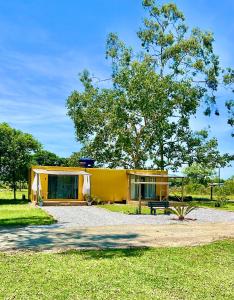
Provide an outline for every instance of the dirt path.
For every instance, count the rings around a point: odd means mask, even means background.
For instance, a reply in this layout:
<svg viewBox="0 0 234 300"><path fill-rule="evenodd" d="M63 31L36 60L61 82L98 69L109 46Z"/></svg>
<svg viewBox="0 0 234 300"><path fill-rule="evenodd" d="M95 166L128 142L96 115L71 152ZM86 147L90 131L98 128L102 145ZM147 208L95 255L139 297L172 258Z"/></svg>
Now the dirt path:
<svg viewBox="0 0 234 300"><path fill-rule="evenodd" d="M109 248L144 247L184 246L191 246L208 243L217 240L227 238L234 238L234 223L219 223L213 224L209 223L203 224L193 223L189 223L165 225L134 225L122 226L124 225L98 227L80 228L44 227L33 227L8 229L0 230L0 251L18 250L55 251L71 249L86 249Z"/></svg>

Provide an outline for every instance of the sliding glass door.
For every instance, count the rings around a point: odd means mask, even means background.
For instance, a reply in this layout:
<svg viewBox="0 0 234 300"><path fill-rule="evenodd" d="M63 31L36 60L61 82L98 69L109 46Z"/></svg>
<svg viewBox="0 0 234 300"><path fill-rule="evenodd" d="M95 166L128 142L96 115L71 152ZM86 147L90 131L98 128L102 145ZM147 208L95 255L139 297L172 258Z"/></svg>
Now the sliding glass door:
<svg viewBox="0 0 234 300"><path fill-rule="evenodd" d="M70 175L48 175L48 199L78 199L78 176Z"/></svg>
<svg viewBox="0 0 234 300"><path fill-rule="evenodd" d="M141 186L141 191L140 189L141 194L141 198L147 200L155 200L156 198L156 178L154 177L143 176L139 177L140 176L131 175L131 199L134 200L138 200L139 198L139 184L135 184L134 182L142 182ZM150 182L150 184L144 184L143 182ZM152 185L151 183L152 181Z"/></svg>

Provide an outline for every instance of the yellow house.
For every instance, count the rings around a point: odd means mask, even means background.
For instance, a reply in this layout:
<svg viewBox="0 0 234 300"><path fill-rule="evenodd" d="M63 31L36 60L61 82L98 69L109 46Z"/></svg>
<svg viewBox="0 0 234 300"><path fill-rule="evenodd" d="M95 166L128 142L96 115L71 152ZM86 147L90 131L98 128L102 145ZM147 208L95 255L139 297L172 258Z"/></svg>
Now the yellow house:
<svg viewBox="0 0 234 300"><path fill-rule="evenodd" d="M86 205L85 198L84 186L85 176L90 178L90 195L103 201L110 202L128 202L138 200L140 195L142 200L157 200L165 199L168 195L168 176L167 171L149 170L136 170L116 169L94 168L71 167L33 166L30 171L29 187L29 199L35 199L35 178L38 178L37 189L40 190L40 194L45 204L58 204L71 203L79 205Z"/></svg>

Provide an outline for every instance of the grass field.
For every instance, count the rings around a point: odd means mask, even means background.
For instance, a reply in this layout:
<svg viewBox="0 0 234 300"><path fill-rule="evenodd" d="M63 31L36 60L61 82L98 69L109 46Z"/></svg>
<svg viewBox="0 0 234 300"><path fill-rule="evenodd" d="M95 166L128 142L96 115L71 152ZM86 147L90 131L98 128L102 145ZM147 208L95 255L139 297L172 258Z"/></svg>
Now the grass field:
<svg viewBox="0 0 234 300"><path fill-rule="evenodd" d="M0 205L0 227L3 226L17 226L38 225L46 225L51 224L55 222L52 216L48 215L45 211L39 208L32 207L30 204L8 204L10 205L3 204L5 205Z"/></svg>
<svg viewBox="0 0 234 300"><path fill-rule="evenodd" d="M39 208L32 207L28 202L28 200L22 200L22 195L27 196L27 190L22 191L17 193L17 199L12 199L12 191L8 191L0 191L0 226L16 226L39 225L46 225L54 223L55 221L52 216L48 214L43 210Z"/></svg>
<svg viewBox="0 0 234 300"><path fill-rule="evenodd" d="M210 199L210 194L187 194L184 196L192 196L195 201L202 200L209 201ZM227 198L231 200L234 200L234 195L228 195ZM175 193L171 194L171 196L175 196L176 195L180 197L181 197L181 193ZM213 196L213 200L217 200L217 197L214 193Z"/></svg>
<svg viewBox="0 0 234 300"><path fill-rule="evenodd" d="M136 211L138 207L137 205L127 204L106 204L104 205L98 205L98 207L107 209L108 210L114 212L119 212L127 214L136 214ZM227 204L223 207L216 208L214 205L215 205L215 203L210 201L194 201L190 202L185 202L182 204L190 205L198 207L203 207L219 209L231 211L234 211L234 203L229 203ZM148 215L150 214L150 210L148 207L144 206L142 206L142 214ZM164 210L157 210L157 214L163 214L164 212Z"/></svg>
<svg viewBox="0 0 234 300"><path fill-rule="evenodd" d="M232 202L230 202L226 204L222 207L215 207L215 202L213 201L193 201L188 203L192 203L190 204L197 207L205 207L219 209L231 211L234 211L234 203Z"/></svg>
<svg viewBox="0 0 234 300"><path fill-rule="evenodd" d="M1 280L0 291L0 299L54 299L58 300L67 299L126 299L150 299L223 299L234 299L233 281L234 271L234 242L229 240L203 246L188 248L127 249L123 250L71 251L63 253L20 253L10 254L0 253L0 276Z"/></svg>
<svg viewBox="0 0 234 300"><path fill-rule="evenodd" d="M137 205L127 204L106 204L104 205L98 205L98 207L103 208L104 208L113 212L119 212L127 214L136 214L137 212L138 207ZM150 208L146 207L147 206L142 206L142 214L149 215L150 213ZM163 213L163 210L158 210L157 213Z"/></svg>
<svg viewBox="0 0 234 300"><path fill-rule="evenodd" d="M3 199L6 200L6 199L11 200L13 199L13 191L4 189L0 189L0 202L2 198ZM28 190L26 189L19 191L16 192L16 198L17 200L21 200L22 199L22 195L25 195L26 199L28 196Z"/></svg>

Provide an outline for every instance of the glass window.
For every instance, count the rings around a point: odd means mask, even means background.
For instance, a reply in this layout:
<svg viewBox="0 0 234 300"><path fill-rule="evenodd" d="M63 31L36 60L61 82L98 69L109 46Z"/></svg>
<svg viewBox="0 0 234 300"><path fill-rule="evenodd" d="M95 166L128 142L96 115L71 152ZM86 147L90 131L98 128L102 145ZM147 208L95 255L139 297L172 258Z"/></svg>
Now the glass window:
<svg viewBox="0 0 234 300"><path fill-rule="evenodd" d="M131 199L134 200L138 200L139 196L139 186L138 184L134 184L134 182L140 181L137 179L140 177L132 175L131 176L131 180L130 178L131 184Z"/></svg>
<svg viewBox="0 0 234 300"><path fill-rule="evenodd" d="M147 177L143 176L141 177L133 175L131 175L131 199L134 200L138 200L139 198L139 184L134 184L134 182L156 182L156 178L154 177ZM151 200L155 200L156 198L156 184L141 184L141 197L142 199Z"/></svg>
<svg viewBox="0 0 234 300"><path fill-rule="evenodd" d="M78 176L62 175L48 175L48 199L78 199Z"/></svg>

